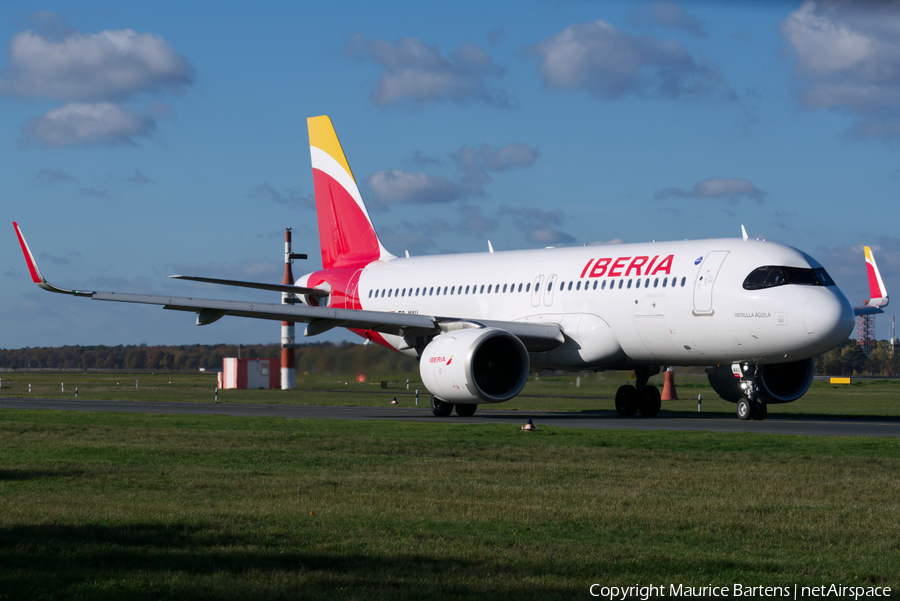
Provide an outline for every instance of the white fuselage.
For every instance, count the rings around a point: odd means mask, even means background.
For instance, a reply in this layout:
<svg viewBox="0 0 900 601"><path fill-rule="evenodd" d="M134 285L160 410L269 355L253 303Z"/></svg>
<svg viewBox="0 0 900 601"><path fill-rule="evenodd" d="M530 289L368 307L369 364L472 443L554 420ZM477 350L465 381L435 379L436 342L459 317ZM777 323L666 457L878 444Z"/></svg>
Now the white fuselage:
<svg viewBox="0 0 900 601"><path fill-rule="evenodd" d="M480 319L560 324L567 340L556 349L530 355L533 367L568 369L611 369L642 365L711 365L746 361L761 364L800 360L825 352L846 339L855 326L851 305L836 286L785 285L759 290L745 290L742 285L749 273L760 266L821 268L811 257L791 247L772 242L736 239L701 240L401 258L370 263L359 276L357 294L364 309L453 317L473 321ZM383 336L397 350L406 346L400 337ZM415 349L402 351L415 355Z"/></svg>

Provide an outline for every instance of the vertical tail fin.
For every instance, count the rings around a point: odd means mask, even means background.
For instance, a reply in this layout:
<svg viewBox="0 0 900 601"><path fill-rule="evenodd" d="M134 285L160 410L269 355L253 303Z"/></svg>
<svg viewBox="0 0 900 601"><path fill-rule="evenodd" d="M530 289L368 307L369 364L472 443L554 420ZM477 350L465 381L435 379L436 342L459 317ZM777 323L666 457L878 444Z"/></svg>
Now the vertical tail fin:
<svg viewBox="0 0 900 601"><path fill-rule="evenodd" d="M868 303L869 306L884 307L888 305L889 299L884 283L870 247L866 246L864 248L867 272L870 291L870 299Z"/></svg>
<svg viewBox="0 0 900 601"><path fill-rule="evenodd" d="M327 115L308 118L308 125L316 204L323 268L328 269L337 266L371 262L375 260L394 258L384 248L377 236L360 193L330 119Z"/></svg>

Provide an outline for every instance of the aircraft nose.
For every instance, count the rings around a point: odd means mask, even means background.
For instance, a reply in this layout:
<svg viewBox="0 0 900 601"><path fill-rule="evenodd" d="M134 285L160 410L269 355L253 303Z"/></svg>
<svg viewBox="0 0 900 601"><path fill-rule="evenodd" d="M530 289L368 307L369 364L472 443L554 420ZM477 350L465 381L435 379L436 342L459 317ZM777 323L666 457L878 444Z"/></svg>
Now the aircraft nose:
<svg viewBox="0 0 900 601"><path fill-rule="evenodd" d="M804 324L807 332L817 345L830 349L844 341L851 335L855 327L855 317L851 306L843 294L823 290L824 294L816 294L813 299L807 302L804 309Z"/></svg>

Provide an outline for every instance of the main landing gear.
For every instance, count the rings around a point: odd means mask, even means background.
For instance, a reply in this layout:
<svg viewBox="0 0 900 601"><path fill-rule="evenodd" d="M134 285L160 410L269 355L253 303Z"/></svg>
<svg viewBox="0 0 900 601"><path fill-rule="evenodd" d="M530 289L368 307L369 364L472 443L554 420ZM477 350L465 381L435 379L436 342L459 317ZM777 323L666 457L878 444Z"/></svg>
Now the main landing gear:
<svg viewBox="0 0 900 601"><path fill-rule="evenodd" d="M454 409L459 417L470 417L474 415L477 409L477 404L453 404L443 401L432 395L431 398L431 406L433 414L437 417L446 417L450 416Z"/></svg>
<svg viewBox="0 0 900 601"><path fill-rule="evenodd" d="M622 416L633 416L639 411L644 417L653 417L659 413L661 406L661 397L658 387L647 384L650 377L660 372L660 366L640 367L635 370L636 378L636 386L624 385L617 390L615 398L616 411Z"/></svg>
<svg viewBox="0 0 900 601"><path fill-rule="evenodd" d="M737 406L737 415L740 420L765 420L767 413L767 406L765 402L765 397L759 394L759 388L757 382L758 372L759 368L755 366L751 367L748 366L745 371L741 368L742 378L741 383L745 396L738 401ZM747 375L747 370L750 375Z"/></svg>

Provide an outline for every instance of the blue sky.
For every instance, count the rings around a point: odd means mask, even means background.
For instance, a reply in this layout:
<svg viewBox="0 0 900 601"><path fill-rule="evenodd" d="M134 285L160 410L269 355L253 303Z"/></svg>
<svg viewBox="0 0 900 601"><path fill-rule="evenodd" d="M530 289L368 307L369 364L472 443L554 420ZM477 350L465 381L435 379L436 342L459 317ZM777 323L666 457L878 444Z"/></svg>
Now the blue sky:
<svg viewBox="0 0 900 601"><path fill-rule="evenodd" d="M885 3L541 2L378 3L46 2L6 0L0 8L0 204L8 221L0 236L0 348L73 344L159 344L276 342L279 324L234 318L196 328L193 315L52 295L32 286L10 222L19 221L49 281L70 288L277 301L277 295L167 280L174 273L266 281L281 281L284 226L294 227L295 252L308 252L311 260L294 264L295 275L318 268L318 245L305 119L330 114L384 244L395 254L484 251L490 238L495 249L737 236L743 223L750 234L799 247L822 262L854 305L868 297L861 244L872 245L889 291L900 287L900 6ZM888 338L893 305L877 322L878 338Z"/></svg>

